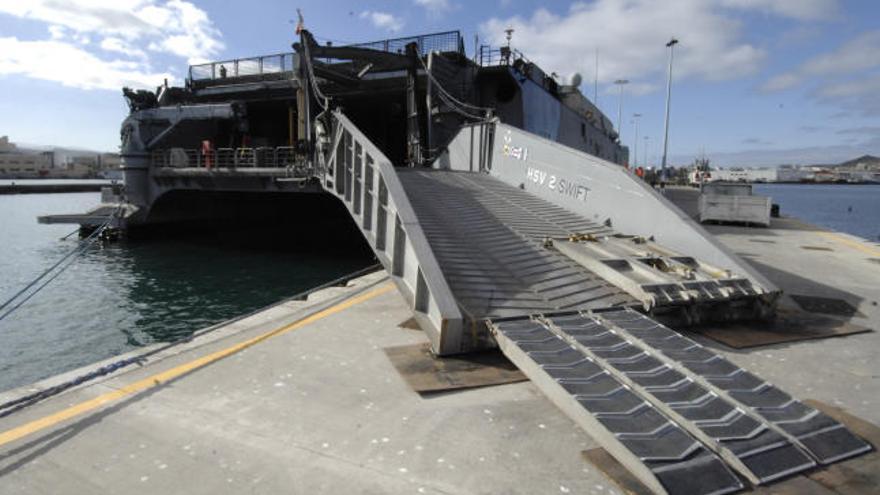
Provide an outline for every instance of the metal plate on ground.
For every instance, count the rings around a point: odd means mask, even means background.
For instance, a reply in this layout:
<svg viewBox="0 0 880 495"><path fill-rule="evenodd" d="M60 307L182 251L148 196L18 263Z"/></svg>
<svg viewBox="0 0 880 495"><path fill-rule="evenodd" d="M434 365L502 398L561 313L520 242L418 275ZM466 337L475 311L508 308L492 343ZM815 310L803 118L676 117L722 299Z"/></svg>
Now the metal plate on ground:
<svg viewBox="0 0 880 495"><path fill-rule="evenodd" d="M859 315L858 310L848 302L841 299L817 296L790 294L789 296L804 310L809 312L851 317Z"/></svg>
<svg viewBox="0 0 880 495"><path fill-rule="evenodd" d="M526 376L499 351L489 351L458 356L440 358L432 354L429 343L386 348L385 352L391 362L413 390L419 393L430 393L519 382L527 380Z"/></svg>
<svg viewBox="0 0 880 495"><path fill-rule="evenodd" d="M870 332L871 329L837 318L791 310L779 309L774 320L766 321L738 322L692 328L688 331L701 335L735 349L744 349L790 342L838 337Z"/></svg>

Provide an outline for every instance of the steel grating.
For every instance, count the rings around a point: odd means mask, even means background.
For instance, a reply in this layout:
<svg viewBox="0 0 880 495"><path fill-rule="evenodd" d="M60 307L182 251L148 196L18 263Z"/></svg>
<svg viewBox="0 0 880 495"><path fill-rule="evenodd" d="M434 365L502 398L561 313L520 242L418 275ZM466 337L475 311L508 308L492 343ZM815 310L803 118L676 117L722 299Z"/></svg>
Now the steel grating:
<svg viewBox="0 0 880 495"><path fill-rule="evenodd" d="M567 310L586 310L637 304L633 298L566 257L542 247L544 238L579 233L607 234L609 230L565 209L500 181L486 174L451 171L400 169L398 175L439 265L457 301L474 318L520 316L533 313Z"/></svg>
<svg viewBox="0 0 880 495"><path fill-rule="evenodd" d="M871 446L848 430L845 426L819 411L804 404L778 388L691 340L639 313L629 310L600 313L600 318L625 335L655 349L667 359L680 364L681 369L698 377L701 381L774 427L790 438L820 464L829 464L873 450Z"/></svg>

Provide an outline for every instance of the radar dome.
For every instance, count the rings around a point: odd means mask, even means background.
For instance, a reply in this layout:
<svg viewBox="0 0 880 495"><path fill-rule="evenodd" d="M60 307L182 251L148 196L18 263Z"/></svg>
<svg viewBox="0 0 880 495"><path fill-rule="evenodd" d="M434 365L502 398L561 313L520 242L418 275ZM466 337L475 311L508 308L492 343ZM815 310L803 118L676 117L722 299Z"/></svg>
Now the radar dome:
<svg viewBox="0 0 880 495"><path fill-rule="evenodd" d="M571 86L578 87L581 85L582 81L582 77L579 73L575 73L572 77L571 82Z"/></svg>

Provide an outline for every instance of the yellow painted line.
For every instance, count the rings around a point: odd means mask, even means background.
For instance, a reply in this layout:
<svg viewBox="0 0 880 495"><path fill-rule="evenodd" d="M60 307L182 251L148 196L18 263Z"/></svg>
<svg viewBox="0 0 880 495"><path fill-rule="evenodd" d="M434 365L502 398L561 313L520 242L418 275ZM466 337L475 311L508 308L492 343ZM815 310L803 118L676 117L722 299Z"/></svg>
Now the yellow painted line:
<svg viewBox="0 0 880 495"><path fill-rule="evenodd" d="M288 325L273 330L242 342L124 386L118 389L69 407L60 411L6 431L0 434L0 447L14 441L67 420L96 409L107 404L159 385L246 349L273 337L298 329L390 291L395 287L391 284L386 284L368 292L341 302Z"/></svg>
<svg viewBox="0 0 880 495"><path fill-rule="evenodd" d="M833 232L821 232L820 230L819 234L831 240L836 241L863 252L875 256L880 256L880 249L872 246L864 242L861 242Z"/></svg>

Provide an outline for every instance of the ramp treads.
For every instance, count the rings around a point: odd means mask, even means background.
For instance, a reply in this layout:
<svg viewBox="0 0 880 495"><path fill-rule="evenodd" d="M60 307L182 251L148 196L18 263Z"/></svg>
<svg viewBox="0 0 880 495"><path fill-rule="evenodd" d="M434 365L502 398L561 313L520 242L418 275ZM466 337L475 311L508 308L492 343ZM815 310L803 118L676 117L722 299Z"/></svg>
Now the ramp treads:
<svg viewBox="0 0 880 495"><path fill-rule="evenodd" d="M611 232L607 228L485 174L434 170L400 169L398 176L446 280L459 304L474 318L520 316L526 314L568 310L587 310L635 304L635 299L559 253L541 248L542 239L580 233L601 234Z"/></svg>
<svg viewBox="0 0 880 495"><path fill-rule="evenodd" d="M869 451L871 447L838 423L684 337L632 310L614 310L587 314L551 314L489 322L502 351L554 401L645 483L656 491L672 493L724 493L738 490L744 486L734 472L754 485L764 484L824 464Z"/></svg>
<svg viewBox="0 0 880 495"><path fill-rule="evenodd" d="M843 425L815 409L795 399L787 393L695 342L635 311L616 311L601 314L600 317L647 345L655 348L667 358L675 361L757 416L770 423L793 439L820 464L828 464L870 451L871 446L853 434Z"/></svg>
<svg viewBox="0 0 880 495"><path fill-rule="evenodd" d="M569 345L557 334L537 322L526 319L492 323L499 345L508 357L535 382L554 402L594 436L645 484L657 492L697 494L731 493L743 489L743 484L718 456L669 419L592 359Z"/></svg>

